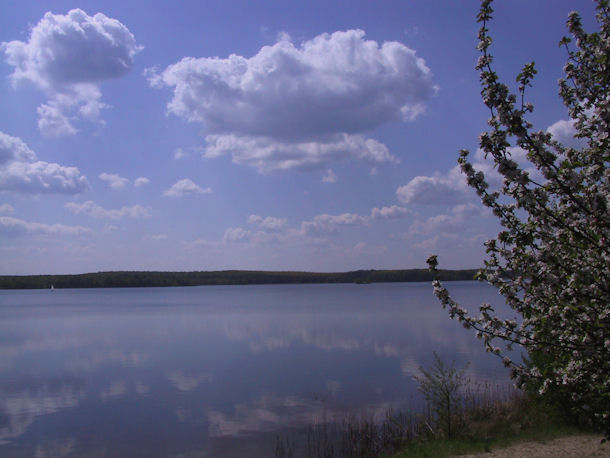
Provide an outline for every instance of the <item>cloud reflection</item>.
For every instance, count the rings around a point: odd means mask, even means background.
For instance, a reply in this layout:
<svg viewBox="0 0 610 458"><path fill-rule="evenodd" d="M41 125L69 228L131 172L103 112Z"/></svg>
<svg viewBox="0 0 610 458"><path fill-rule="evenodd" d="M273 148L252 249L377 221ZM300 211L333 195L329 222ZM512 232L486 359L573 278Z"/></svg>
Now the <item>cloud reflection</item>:
<svg viewBox="0 0 610 458"><path fill-rule="evenodd" d="M329 353L357 352L361 354L396 360L396 368L407 378L419 372L419 367L427 365L434 350L448 361L456 360L459 365L470 360L469 375L478 379L505 379L506 375L500 364L490 370L493 360L477 344L472 335L448 319L444 311L431 305L430 309L420 308L408 318L406 314L364 312L355 309L353 313L325 314L323 321L317 313L301 313L279 314L264 313L222 316L216 318L217 322L212 326L222 328L227 339L246 344L251 353L258 354L265 352L271 353L282 350L305 346Z"/></svg>
<svg viewBox="0 0 610 458"><path fill-rule="evenodd" d="M100 396L101 400L105 402L122 396L127 393L127 387L125 381L113 381L108 387L100 392Z"/></svg>
<svg viewBox="0 0 610 458"><path fill-rule="evenodd" d="M250 403L241 403L234 406L233 412L228 413L217 410L211 410L207 412L207 419L209 423L208 434L211 438L228 437L236 437L253 433L266 433L291 428L300 428L329 421L339 421L354 413L353 409L334 403L331 399L319 397L279 396L266 394ZM388 402L382 402L361 406L358 413L376 418L383 416L396 403Z"/></svg>
<svg viewBox="0 0 610 458"><path fill-rule="evenodd" d="M85 397L85 384L82 380L70 378L63 380L51 380L37 381L19 380L11 385L0 386L0 416L3 420L0 425L0 444L6 444L12 439L23 434L34 421L37 416L55 413L59 411L77 406Z"/></svg>
<svg viewBox="0 0 610 458"><path fill-rule="evenodd" d="M169 374L168 377L169 380L174 387L180 391L185 392L193 391L202 383L208 383L212 382L213 378L210 374L187 375L179 371L174 371Z"/></svg>
<svg viewBox="0 0 610 458"><path fill-rule="evenodd" d="M136 351L125 351L117 348L89 353L82 353L77 355L66 363L66 368L72 370L83 372L91 372L96 370L102 366L108 364L116 364L129 367L139 367L150 361L150 355Z"/></svg>

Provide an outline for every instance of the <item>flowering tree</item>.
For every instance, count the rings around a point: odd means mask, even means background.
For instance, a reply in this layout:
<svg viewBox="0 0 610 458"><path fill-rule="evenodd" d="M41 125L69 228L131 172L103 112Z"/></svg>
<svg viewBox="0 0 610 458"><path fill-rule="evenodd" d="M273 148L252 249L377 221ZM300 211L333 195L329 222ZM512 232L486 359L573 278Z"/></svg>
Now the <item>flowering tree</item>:
<svg viewBox="0 0 610 458"><path fill-rule="evenodd" d="M502 229L496 238L486 242L487 261L476 277L495 286L520 319L512 320L499 316L489 304L480 305L480 315L472 316L455 302L439 281L433 282L435 294L446 309L468 329L474 329L488 351L500 355L521 386L536 387L540 393L563 393L574 413L584 416L605 430L607 436L610 429L610 214L610 173L608 167L610 156L610 29L608 0L597 0L598 32L584 32L578 13L571 13L567 22L572 38L563 38L560 43L567 51L565 77L559 81L559 93L569 113L579 147L562 145L547 132L534 130L527 117L534 107L525 101L525 94L536 73L534 62L525 65L517 77L518 89L513 94L492 69L491 38L487 27L492 15L491 0L483 0L478 16L480 57L476 68L480 73L483 101L490 110L489 131L480 135L480 146L486 157L491 158L504 183L499 190L491 191L484 173L475 169L468 159L469 152L462 149L458 162L470 185L499 220ZM530 163L538 172L530 174L510 156L516 148L524 150ZM521 346L530 356L525 362L515 360L511 352L513 345ZM431 270L436 271L438 257L432 256L427 260Z"/></svg>

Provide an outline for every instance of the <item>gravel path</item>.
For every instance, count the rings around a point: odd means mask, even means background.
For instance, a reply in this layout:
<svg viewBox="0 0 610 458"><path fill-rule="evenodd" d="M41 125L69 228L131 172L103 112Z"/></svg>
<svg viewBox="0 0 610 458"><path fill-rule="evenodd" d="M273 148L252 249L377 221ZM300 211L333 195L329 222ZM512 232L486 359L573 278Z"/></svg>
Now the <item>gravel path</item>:
<svg viewBox="0 0 610 458"><path fill-rule="evenodd" d="M543 458L547 457L558 458L579 457L577 458L596 457L610 458L610 451L609 442L600 443L602 437L589 435L576 435L551 440L526 442L516 444L507 448L494 450L488 453L472 455L462 455L462 457L508 458L517 457L528 457Z"/></svg>

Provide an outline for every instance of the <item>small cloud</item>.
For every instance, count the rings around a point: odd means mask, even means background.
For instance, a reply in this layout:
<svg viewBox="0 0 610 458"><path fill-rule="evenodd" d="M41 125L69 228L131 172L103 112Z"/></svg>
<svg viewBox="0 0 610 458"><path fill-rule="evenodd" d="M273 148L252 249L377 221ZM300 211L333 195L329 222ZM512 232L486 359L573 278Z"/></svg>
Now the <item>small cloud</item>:
<svg viewBox="0 0 610 458"><path fill-rule="evenodd" d="M417 26L409 26L404 29L404 34L407 36L415 36L419 34L419 27Z"/></svg>
<svg viewBox="0 0 610 458"><path fill-rule="evenodd" d="M75 167L68 167L53 163L38 161L35 153L19 138L0 132L0 191L9 191L32 194L77 194L88 189L89 185L85 176L81 175L79 169Z"/></svg>
<svg viewBox="0 0 610 458"><path fill-rule="evenodd" d="M463 178L458 167L454 167L446 175L418 176L409 181L406 185L400 187L396 190L396 194L399 201L405 204L440 205L464 203L468 201L467 187L464 176Z"/></svg>
<svg viewBox="0 0 610 458"><path fill-rule="evenodd" d="M268 217L264 218L260 216L256 215L250 215L248 218L248 223L256 225L260 228L273 231L283 229L287 224L287 219L283 218Z"/></svg>
<svg viewBox="0 0 610 458"><path fill-rule="evenodd" d="M157 234L149 236L151 237L149 238L154 241L158 241L163 240L168 238L168 235L166 234Z"/></svg>
<svg viewBox="0 0 610 458"><path fill-rule="evenodd" d="M104 172L98 175L101 180L105 181L110 188L116 190L121 190L125 188L131 181L126 178L122 177L116 174L109 174Z"/></svg>
<svg viewBox="0 0 610 458"><path fill-rule="evenodd" d="M151 216L150 211L146 208L140 205L135 205L131 207L123 207L119 209L114 209L108 210L96 204L92 201L87 201L81 204L71 202L64 205L64 207L73 213L78 214L84 214L91 217L99 219L119 219L124 217L135 218L147 218Z"/></svg>
<svg viewBox="0 0 610 458"><path fill-rule="evenodd" d="M339 133L331 136L324 136L328 139L323 143L318 143L314 141L284 141L280 138L276 140L266 137L226 134L205 136L206 146L203 157L207 159L215 158L225 155L231 155L234 163L253 167L261 173L267 173L278 170L317 170L333 162L349 158L356 159L375 164L396 164L400 162L398 158L390 153L386 145L376 140L359 135Z"/></svg>
<svg viewBox="0 0 610 458"><path fill-rule="evenodd" d="M173 155L175 160L177 160L188 157L189 155L189 153L183 149L181 148L177 148L174 152L174 154Z"/></svg>
<svg viewBox="0 0 610 458"><path fill-rule="evenodd" d="M322 179L322 182L327 183L335 183L337 180L337 175L334 173L332 169L327 169L325 174Z"/></svg>
<svg viewBox="0 0 610 458"><path fill-rule="evenodd" d="M403 217L409 213L408 209L394 205L389 207L373 208L371 211L371 217L374 219L394 219Z"/></svg>
<svg viewBox="0 0 610 458"><path fill-rule="evenodd" d="M339 215L321 214L314 217L312 221L305 221L301 223L301 233L307 235L313 235L329 233L336 233L340 227L349 227L362 226L368 224L368 217L358 215L351 213L344 213Z"/></svg>
<svg viewBox="0 0 610 458"><path fill-rule="evenodd" d="M150 183L150 181L148 178L144 177L138 177L134 182L134 186L137 188L144 186Z"/></svg>
<svg viewBox="0 0 610 458"><path fill-rule="evenodd" d="M80 226L68 226L60 224L48 224L33 222L29 222L13 217L0 217L0 234L11 235L37 234L46 235L66 235L75 236L89 234L93 231L89 230L91 229Z"/></svg>
<svg viewBox="0 0 610 458"><path fill-rule="evenodd" d="M249 241L252 235L250 231L244 229L239 227L235 228L229 227L231 228L226 229L223 238L224 243L245 242Z"/></svg>
<svg viewBox="0 0 610 458"><path fill-rule="evenodd" d="M410 234L418 234L457 233L463 230L464 226L471 220L476 217L487 216L487 210L483 207L469 203L456 205L452 208L451 213L435 215L424 220L420 220L413 223L410 229Z"/></svg>
<svg viewBox="0 0 610 458"><path fill-rule="evenodd" d="M0 204L0 213L13 213L14 211L14 206L13 208L10 204L6 204L6 203L4 204Z"/></svg>
<svg viewBox="0 0 610 458"><path fill-rule="evenodd" d="M164 194L165 196L178 197L187 195L200 194L207 194L212 193L212 189L208 187L204 189L199 186L189 179L182 179L177 182L168 189Z"/></svg>

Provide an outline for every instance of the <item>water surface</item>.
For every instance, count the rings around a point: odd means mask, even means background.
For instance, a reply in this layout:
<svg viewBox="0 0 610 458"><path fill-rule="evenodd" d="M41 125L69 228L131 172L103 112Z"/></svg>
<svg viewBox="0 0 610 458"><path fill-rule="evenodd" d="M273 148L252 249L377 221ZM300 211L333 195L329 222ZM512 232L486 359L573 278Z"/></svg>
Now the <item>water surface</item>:
<svg viewBox="0 0 610 458"><path fill-rule="evenodd" d="M433 296L430 283L397 283L391 284L272 285L159 288L0 291L0 456L266 456L272 453L272 438L276 433L351 414L373 414L420 403L412 375L432 361L434 350L446 361L455 360L458 367L470 361L469 374L475 378L505 384L509 377L497 358L485 353L473 334L451 321ZM502 299L488 286L473 282L448 282L451 292L472 310L484 300L499 305Z"/></svg>

